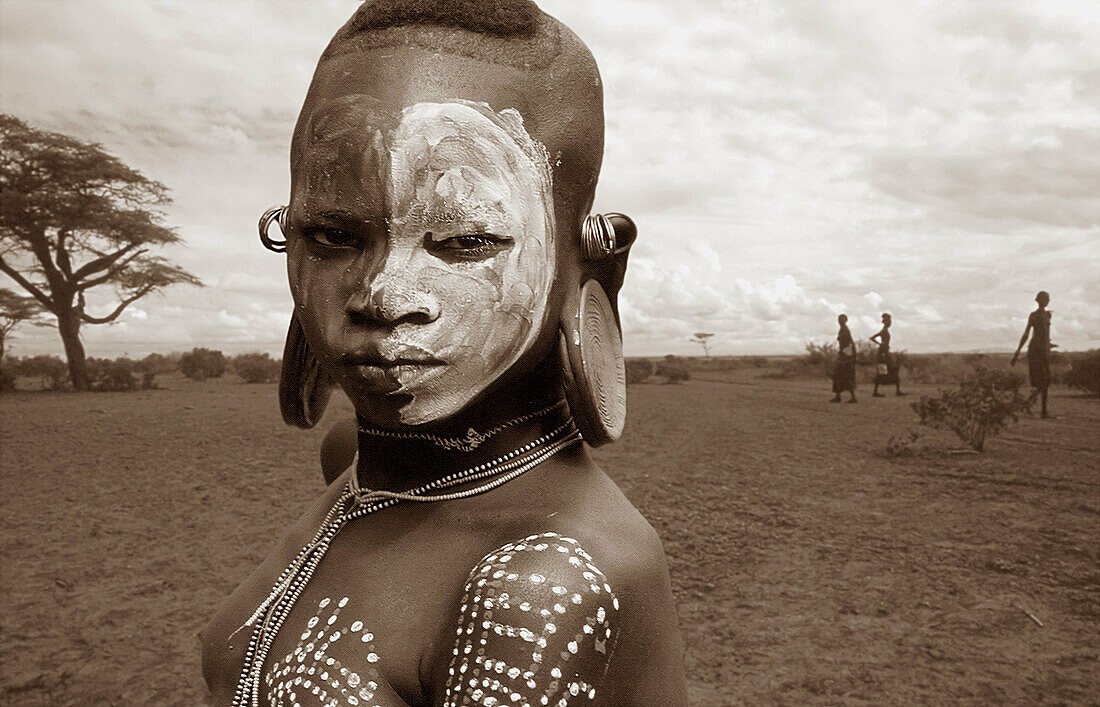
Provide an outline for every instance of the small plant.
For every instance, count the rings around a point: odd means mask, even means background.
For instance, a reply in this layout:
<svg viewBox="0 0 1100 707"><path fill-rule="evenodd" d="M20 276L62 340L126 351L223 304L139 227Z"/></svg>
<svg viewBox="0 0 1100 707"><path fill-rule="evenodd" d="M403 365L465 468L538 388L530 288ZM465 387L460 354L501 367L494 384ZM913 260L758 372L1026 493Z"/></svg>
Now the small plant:
<svg viewBox="0 0 1100 707"><path fill-rule="evenodd" d="M265 383L278 380L281 366L280 362L273 360L268 353L246 353L234 357L233 362L234 371L247 383Z"/></svg>
<svg viewBox="0 0 1100 707"><path fill-rule="evenodd" d="M220 377L225 373L227 366L226 358L221 351L211 350L204 348L195 348L190 352L183 354L179 361L179 368L186 377L192 380L202 381L207 379Z"/></svg>
<svg viewBox="0 0 1100 707"><path fill-rule="evenodd" d="M679 383L690 379L690 371L685 361L678 357L673 355L667 355L664 360L658 363L656 367L656 372L658 376L663 376L668 384Z"/></svg>
<svg viewBox="0 0 1100 707"><path fill-rule="evenodd" d="M885 452L887 457L894 458L913 456L914 452L912 446L919 438L921 434L920 430L916 429L911 429L907 432L902 434L892 436L888 442L887 447Z"/></svg>
<svg viewBox="0 0 1100 707"><path fill-rule="evenodd" d="M1018 374L977 366L972 374L966 376L961 380L957 390L941 391L939 396L923 396L911 406L919 416L921 424L932 427L951 430L976 451L983 451L986 438L998 434L1010 424L1018 421L1018 413L1030 410L1032 399L1025 396L1018 391L1024 379Z"/></svg>
<svg viewBox="0 0 1100 707"><path fill-rule="evenodd" d="M649 359L636 359L632 358L625 361L625 369L626 383L631 384L642 383L649 379L655 372L655 364Z"/></svg>
<svg viewBox="0 0 1100 707"><path fill-rule="evenodd" d="M1100 350L1093 350L1077 355L1073 358L1071 370L1065 373L1062 379L1066 385L1100 397Z"/></svg>

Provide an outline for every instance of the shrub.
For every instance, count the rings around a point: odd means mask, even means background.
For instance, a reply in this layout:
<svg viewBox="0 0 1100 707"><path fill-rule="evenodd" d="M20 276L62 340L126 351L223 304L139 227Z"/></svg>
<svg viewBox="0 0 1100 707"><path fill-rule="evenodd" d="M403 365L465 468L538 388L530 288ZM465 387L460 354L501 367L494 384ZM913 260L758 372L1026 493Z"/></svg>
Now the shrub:
<svg viewBox="0 0 1100 707"><path fill-rule="evenodd" d="M977 451L983 451L986 437L998 434L1011 423L1018 421L1018 413L1030 410L1031 400L1018 392L1024 378L1018 374L977 366L972 374L963 378L957 390L941 391L939 396L923 396L911 406L920 417L921 424L936 428L952 430L965 442Z"/></svg>
<svg viewBox="0 0 1100 707"><path fill-rule="evenodd" d="M38 355L23 358L19 365L18 374L29 377L38 377L41 381L43 388L50 390L62 390L68 381L69 375L68 365L57 356L47 355Z"/></svg>
<svg viewBox="0 0 1100 707"><path fill-rule="evenodd" d="M137 363L136 370L142 373L151 373L155 375L167 375L179 369L180 354L171 354L167 356L157 353L151 353Z"/></svg>
<svg viewBox="0 0 1100 707"><path fill-rule="evenodd" d="M690 372L685 361L682 359L673 355L669 355L655 366L657 375L663 376L668 384L684 382L690 379Z"/></svg>
<svg viewBox="0 0 1100 707"><path fill-rule="evenodd" d="M132 372L135 367L134 362L123 357L116 360L88 358L87 363L90 390L100 392L117 392L132 391L137 388L137 382Z"/></svg>
<svg viewBox="0 0 1100 707"><path fill-rule="evenodd" d="M1095 395L1100 396L1100 350L1092 350L1075 356L1072 361L1072 368L1062 376L1062 382L1066 385Z"/></svg>
<svg viewBox="0 0 1100 707"><path fill-rule="evenodd" d="M15 371L16 367L10 361L2 361L0 364L0 392L9 392L15 390L15 383L16 375Z"/></svg>
<svg viewBox="0 0 1100 707"><path fill-rule="evenodd" d="M918 440L920 436L920 431L916 429L912 429L907 432L902 434L892 436L888 442L886 450L886 457L895 458L912 456L914 452L911 445Z"/></svg>
<svg viewBox="0 0 1100 707"><path fill-rule="evenodd" d="M281 366L280 362L273 360L268 353L246 353L234 357L233 362L234 371L247 383L264 383L278 380Z"/></svg>
<svg viewBox="0 0 1100 707"><path fill-rule="evenodd" d="M625 360L625 369L626 383L631 384L642 383L649 379L655 372L655 366L652 360L646 359L637 359L633 358Z"/></svg>
<svg viewBox="0 0 1100 707"><path fill-rule="evenodd" d="M227 366L226 358L220 351L203 348L195 348L190 352L183 354L179 361L179 368L186 377L192 380L202 381L207 379L220 377L225 373Z"/></svg>

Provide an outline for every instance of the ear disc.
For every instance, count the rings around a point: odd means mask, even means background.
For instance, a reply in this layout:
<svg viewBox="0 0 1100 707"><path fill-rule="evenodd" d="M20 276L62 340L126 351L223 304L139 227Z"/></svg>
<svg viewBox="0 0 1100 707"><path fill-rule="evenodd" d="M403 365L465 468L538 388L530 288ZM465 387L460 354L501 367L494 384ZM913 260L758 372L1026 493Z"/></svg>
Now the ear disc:
<svg viewBox="0 0 1100 707"><path fill-rule="evenodd" d="M307 343L304 332L295 312L291 319L284 349L279 389L280 408L284 420L287 424L309 429L320 421L332 392L332 381Z"/></svg>
<svg viewBox="0 0 1100 707"><path fill-rule="evenodd" d="M621 436L626 416L626 396L625 369L622 353L621 333L612 307L601 285L596 280L587 280L580 289L578 299L563 318L560 340L560 355L563 367L566 396L574 419L584 439L592 446L599 446L616 440Z"/></svg>

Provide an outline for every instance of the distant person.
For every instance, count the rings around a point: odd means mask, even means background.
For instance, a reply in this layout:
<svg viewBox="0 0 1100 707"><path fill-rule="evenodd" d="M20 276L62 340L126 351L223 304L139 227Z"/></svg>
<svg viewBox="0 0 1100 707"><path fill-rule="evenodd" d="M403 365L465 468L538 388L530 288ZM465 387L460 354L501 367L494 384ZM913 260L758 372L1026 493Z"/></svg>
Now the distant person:
<svg viewBox="0 0 1100 707"><path fill-rule="evenodd" d="M1026 327L1010 365L1015 365L1021 349L1029 339L1027 356L1028 360L1030 386L1039 394L1041 401L1041 419L1050 419L1048 408L1048 392L1050 381L1050 350L1057 345L1050 342L1051 312L1046 310L1051 296L1045 291L1040 291L1035 299L1039 307L1029 315Z"/></svg>
<svg viewBox="0 0 1100 707"><path fill-rule="evenodd" d="M844 314L839 314L838 319L839 329L837 337L838 347L838 356L833 375L833 388L834 396L829 402L841 403L841 393L847 391L850 395L849 403L856 403L855 386L855 371L856 353L854 341L847 325L848 317Z"/></svg>
<svg viewBox="0 0 1100 707"><path fill-rule="evenodd" d="M899 369L896 356L891 353L890 348L891 335L889 329L892 323L892 316L888 313L883 313L881 319L884 327L878 332L869 338L879 346L876 355L876 372L874 383L873 397L885 397L878 390L880 384L885 385L894 384L896 388L896 396L902 396L907 395L900 389L900 382Z"/></svg>

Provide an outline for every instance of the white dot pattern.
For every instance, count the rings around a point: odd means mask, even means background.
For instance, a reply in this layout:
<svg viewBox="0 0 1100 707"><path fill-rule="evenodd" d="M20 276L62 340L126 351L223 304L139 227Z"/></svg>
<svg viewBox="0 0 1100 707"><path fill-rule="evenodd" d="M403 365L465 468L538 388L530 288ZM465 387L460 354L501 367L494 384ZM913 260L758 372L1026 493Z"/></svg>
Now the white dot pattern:
<svg viewBox="0 0 1100 707"><path fill-rule="evenodd" d="M594 700L599 683L606 672L617 635L618 602L606 578L575 539L544 532L504 546L484 557L466 583L443 707L478 706L533 707L547 705L566 707L573 702Z"/></svg>
<svg viewBox="0 0 1100 707"><path fill-rule="evenodd" d="M318 605L317 613L307 621L294 650L272 665L265 676L268 702L271 707L299 707L320 705L324 707L373 707L372 701L379 687L380 676L376 667L379 657L373 650L374 636L357 620L348 625L337 623L340 612L348 603L348 597L343 597L337 602L325 597ZM366 665L354 672L329 653L330 648L342 639L362 643L355 650L367 649Z"/></svg>

